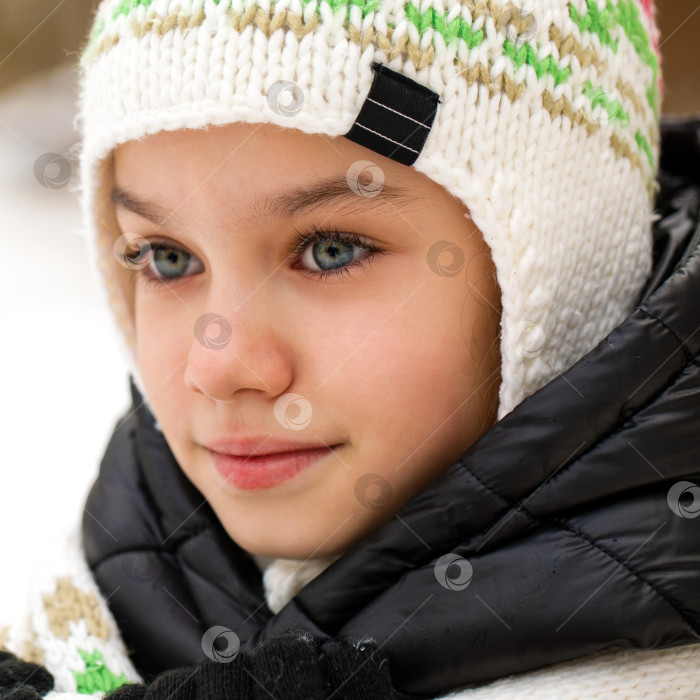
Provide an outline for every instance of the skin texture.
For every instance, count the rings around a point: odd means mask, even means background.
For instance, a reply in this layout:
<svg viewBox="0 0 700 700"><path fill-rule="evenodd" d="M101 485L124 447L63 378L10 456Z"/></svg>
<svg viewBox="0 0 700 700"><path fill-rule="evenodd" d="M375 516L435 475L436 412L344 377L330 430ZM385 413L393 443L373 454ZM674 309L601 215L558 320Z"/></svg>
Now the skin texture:
<svg viewBox="0 0 700 700"><path fill-rule="evenodd" d="M118 147L114 161L114 184L134 197L158 205L169 218L160 226L118 204L114 207L121 235L130 241L166 242L191 254L189 265L175 254L177 278L160 287L148 282L148 272L168 273L152 251L149 264L132 274L137 358L148 400L172 451L188 478L207 498L229 535L248 552L266 556L306 559L340 554L359 538L389 519L495 422L500 380L499 330L500 294L488 249L463 204L423 174L347 140L264 124L240 123L200 130L165 131ZM216 439L253 434L288 440L340 446L300 474L269 489L238 489L218 474L206 444ZM364 187L350 203L326 203L292 219L258 219L246 208L257 201L260 214L262 198L333 174L344 178L358 160L374 163L354 180ZM383 251L363 266L346 266L349 274L313 279L308 272L343 266L331 252L367 260L368 252L328 236L325 243L312 243L301 253L290 255L296 230L307 231L312 226L356 233ZM231 324L227 341L214 349L195 336L195 323L205 313L215 313ZM292 429L274 413L287 393L299 394L312 415L303 429ZM377 204L371 190L399 185L412 193L404 202ZM446 240L457 257L435 251ZM301 410L290 406L286 415L293 419Z"/></svg>

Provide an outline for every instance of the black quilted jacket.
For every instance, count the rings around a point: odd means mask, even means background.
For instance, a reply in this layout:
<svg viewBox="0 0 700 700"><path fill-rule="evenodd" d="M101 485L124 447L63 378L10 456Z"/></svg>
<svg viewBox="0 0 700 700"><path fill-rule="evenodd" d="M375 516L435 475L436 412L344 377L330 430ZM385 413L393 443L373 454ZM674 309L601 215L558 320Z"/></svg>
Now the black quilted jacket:
<svg viewBox="0 0 700 700"><path fill-rule="evenodd" d="M132 383L133 409L118 423L86 505L103 523L84 517L83 532L87 558L140 672L149 683L166 670L202 660L202 635L216 624L235 631L241 643L241 657L276 640L292 626L307 631L320 645L348 639L373 644L373 672L362 688L332 697L403 698L427 697L611 648L660 648L700 642L700 166L700 120L662 119L661 189L655 207L662 217L655 225L654 270L633 314L572 368L521 403L400 510L399 515L360 540L275 615L265 606L260 573L251 558L228 537L208 505L184 476ZM145 554L158 574L157 585L129 574L129 567ZM367 656L349 654L335 672L356 677ZM435 566L447 554L458 563ZM470 570L473 576L466 586L458 576Z"/></svg>

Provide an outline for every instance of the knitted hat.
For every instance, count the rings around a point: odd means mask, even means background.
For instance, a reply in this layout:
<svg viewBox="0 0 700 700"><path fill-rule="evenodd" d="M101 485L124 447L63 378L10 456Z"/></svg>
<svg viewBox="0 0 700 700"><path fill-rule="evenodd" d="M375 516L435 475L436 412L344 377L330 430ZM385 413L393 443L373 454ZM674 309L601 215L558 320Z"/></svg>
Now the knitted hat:
<svg viewBox="0 0 700 700"><path fill-rule="evenodd" d="M523 0L519 6L502 0L453 1L365 0L104 0L98 7L80 58L80 192L93 275L123 334L126 357L140 391L146 396L136 362L127 270L116 258L113 245L120 234L110 200L113 177L112 150L121 143L161 131L240 122L266 122L307 132L345 137L422 172L461 201L490 248L502 296L500 418L591 349L632 311L651 269L653 213L659 152L659 113L663 90L653 0ZM292 107L279 106L284 92L292 98Z"/></svg>

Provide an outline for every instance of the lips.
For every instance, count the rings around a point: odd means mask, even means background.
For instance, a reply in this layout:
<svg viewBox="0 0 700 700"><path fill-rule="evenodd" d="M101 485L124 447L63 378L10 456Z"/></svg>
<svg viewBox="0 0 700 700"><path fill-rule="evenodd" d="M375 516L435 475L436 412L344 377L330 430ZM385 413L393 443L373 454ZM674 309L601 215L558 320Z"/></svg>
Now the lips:
<svg viewBox="0 0 700 700"><path fill-rule="evenodd" d="M325 446L319 448L290 450L283 452L242 456L227 454L211 450L212 460L215 468L225 481L239 489L249 490L270 488L303 472L323 458L331 454L337 445L329 447Z"/></svg>
<svg viewBox="0 0 700 700"><path fill-rule="evenodd" d="M286 453L295 451L326 448L330 446L324 443L306 443L280 440L272 438L269 434L258 436L248 436L236 439L226 439L215 441L205 444L208 449L216 453L240 457L255 457L265 455Z"/></svg>

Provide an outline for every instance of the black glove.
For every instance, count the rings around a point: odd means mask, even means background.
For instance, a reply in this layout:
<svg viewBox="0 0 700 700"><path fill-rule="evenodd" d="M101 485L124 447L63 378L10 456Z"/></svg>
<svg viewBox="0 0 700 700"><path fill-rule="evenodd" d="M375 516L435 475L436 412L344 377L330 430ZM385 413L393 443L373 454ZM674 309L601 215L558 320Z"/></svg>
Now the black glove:
<svg viewBox="0 0 700 700"><path fill-rule="evenodd" d="M289 630L284 634L270 637L250 652L240 652L229 662L216 662L205 656L198 664L166 671L147 684L127 684L107 694L104 700L216 700L269 700L272 696L277 700L324 700L332 695L333 700L389 700L393 697L388 661L374 642L354 643L348 639L344 640L331 639L321 643L303 630Z"/></svg>
<svg viewBox="0 0 700 700"><path fill-rule="evenodd" d="M51 673L44 667L36 663L23 661L13 654L7 651L0 651L0 700L38 700L51 690L54 684L54 679Z"/></svg>

